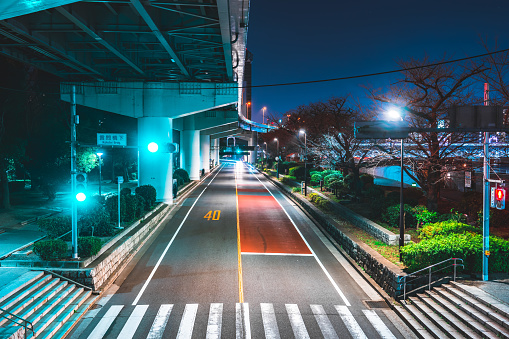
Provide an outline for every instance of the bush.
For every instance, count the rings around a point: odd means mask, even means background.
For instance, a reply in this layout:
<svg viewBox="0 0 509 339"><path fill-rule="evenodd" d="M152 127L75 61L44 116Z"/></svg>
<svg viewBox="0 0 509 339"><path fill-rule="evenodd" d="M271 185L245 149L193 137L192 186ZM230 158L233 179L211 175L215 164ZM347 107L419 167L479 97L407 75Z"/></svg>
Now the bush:
<svg viewBox="0 0 509 339"><path fill-rule="evenodd" d="M425 206L419 205L415 207L414 208L414 213L419 226L425 226L426 224L433 223L440 221L441 217L436 211L429 211Z"/></svg>
<svg viewBox="0 0 509 339"><path fill-rule="evenodd" d="M291 187L295 186L295 182L296 178L292 176L284 176L286 177L281 177L281 182L286 185Z"/></svg>
<svg viewBox="0 0 509 339"><path fill-rule="evenodd" d="M46 233L49 238L56 238L70 231L71 231L71 222L72 224L71 216L66 215L64 216L57 216L41 219L37 221L38 226L41 231Z"/></svg>
<svg viewBox="0 0 509 339"><path fill-rule="evenodd" d="M398 191L390 191L386 196L386 198L389 203L389 205L395 204L400 202L400 192Z"/></svg>
<svg viewBox="0 0 509 339"><path fill-rule="evenodd" d="M404 202L412 206L417 206L419 202L419 201L423 196L423 191L418 188L414 187L404 188Z"/></svg>
<svg viewBox="0 0 509 339"><path fill-rule="evenodd" d="M120 192L121 196L126 195L131 195L131 193L132 193L130 188L126 187L124 188L122 188Z"/></svg>
<svg viewBox="0 0 509 339"><path fill-rule="evenodd" d="M143 197L139 195L127 195L120 198L125 200L125 210L121 211L121 215L122 221L128 222L136 219L140 217L143 213L145 209L145 201Z"/></svg>
<svg viewBox="0 0 509 339"><path fill-rule="evenodd" d="M446 236L452 234L477 233L479 233L479 229L471 225L458 222L454 221L441 221L443 222L438 222L427 225L420 230L419 234L419 238L423 240L428 240L434 238L438 236Z"/></svg>
<svg viewBox="0 0 509 339"><path fill-rule="evenodd" d="M403 262L406 265L409 272L416 271L431 265L450 258L460 258L464 260L466 270L472 272L478 272L482 271L483 236L479 234L467 233L462 234L450 234L446 236L440 236L416 243L411 243L405 246L401 249ZM489 271L494 273L498 272L509 273L509 242L497 237L490 237L490 250Z"/></svg>
<svg viewBox="0 0 509 339"><path fill-rule="evenodd" d="M372 199L380 199L384 198L384 190L377 186L373 185L364 192L364 195Z"/></svg>
<svg viewBox="0 0 509 339"><path fill-rule="evenodd" d="M318 174L314 174L312 175L311 176L311 182L317 182L319 183L322 179L323 178L322 175Z"/></svg>
<svg viewBox="0 0 509 339"><path fill-rule="evenodd" d="M90 236L91 237L78 237L78 253L80 257L89 257L97 254L100 250L102 246L102 241L98 237L94 237Z"/></svg>
<svg viewBox="0 0 509 339"><path fill-rule="evenodd" d="M289 169L289 175L300 179L304 179L305 171L305 170L304 166L297 166Z"/></svg>
<svg viewBox="0 0 509 339"><path fill-rule="evenodd" d="M323 178L324 182L324 184L326 187L330 187L331 183L334 181L341 181L343 180L343 176L341 172L339 171L333 171L333 173L328 174Z"/></svg>
<svg viewBox="0 0 509 339"><path fill-rule="evenodd" d="M118 195L110 195L106 200L105 207L107 212L109 216L110 221L114 224L118 224ZM120 206L121 212L121 218L122 216L122 212L126 210L125 201L127 200L121 196Z"/></svg>
<svg viewBox="0 0 509 339"><path fill-rule="evenodd" d="M386 212L382 214L382 221L386 222L390 226L395 227L399 227L400 208L400 204L389 206L386 210ZM404 205L405 219L405 228L415 228L417 223L412 206L406 204Z"/></svg>
<svg viewBox="0 0 509 339"><path fill-rule="evenodd" d="M135 190L136 195L138 195L142 196L145 200L145 210L147 211L151 210L154 205L155 205L156 197L156 190L153 186L149 185L144 185L137 187Z"/></svg>
<svg viewBox="0 0 509 339"><path fill-rule="evenodd" d="M111 236L114 232L114 225L109 222L109 215L105 207L98 203L90 203L85 205L79 209L78 214L79 219L78 221L79 235L92 235L92 226L93 228L93 234L99 236Z"/></svg>
<svg viewBox="0 0 509 339"><path fill-rule="evenodd" d="M174 171L173 176L174 179L177 179L177 182L179 186L183 185L189 182L190 182L190 180L188 172L186 170L179 168Z"/></svg>
<svg viewBox="0 0 509 339"><path fill-rule="evenodd" d="M56 260L67 257L68 252L68 248L66 242L60 239L52 239L40 241L35 243L33 247L33 252L37 255L43 260Z"/></svg>
<svg viewBox="0 0 509 339"><path fill-rule="evenodd" d="M483 201L482 193L473 191L464 193L462 198L457 206L459 212L463 213L475 218L478 212L482 209L482 205Z"/></svg>
<svg viewBox="0 0 509 339"><path fill-rule="evenodd" d="M299 187L293 187L292 190L292 192L301 192L301 188Z"/></svg>
<svg viewBox="0 0 509 339"><path fill-rule="evenodd" d="M330 202L326 199L320 196L320 195L316 193L312 193L308 195L310 199L311 202L319 208L326 211L329 211L331 207Z"/></svg>

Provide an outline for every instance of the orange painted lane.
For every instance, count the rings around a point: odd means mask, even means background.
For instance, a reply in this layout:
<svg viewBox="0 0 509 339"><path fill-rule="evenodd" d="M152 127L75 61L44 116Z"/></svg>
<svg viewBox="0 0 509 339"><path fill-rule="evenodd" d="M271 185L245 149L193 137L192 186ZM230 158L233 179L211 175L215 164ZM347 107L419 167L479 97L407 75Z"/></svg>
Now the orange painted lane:
<svg viewBox="0 0 509 339"><path fill-rule="evenodd" d="M244 253L275 253L298 254L311 254L309 249L282 208L275 199L265 188L254 188L252 185L249 189L241 188L238 191L239 220L241 251Z"/></svg>

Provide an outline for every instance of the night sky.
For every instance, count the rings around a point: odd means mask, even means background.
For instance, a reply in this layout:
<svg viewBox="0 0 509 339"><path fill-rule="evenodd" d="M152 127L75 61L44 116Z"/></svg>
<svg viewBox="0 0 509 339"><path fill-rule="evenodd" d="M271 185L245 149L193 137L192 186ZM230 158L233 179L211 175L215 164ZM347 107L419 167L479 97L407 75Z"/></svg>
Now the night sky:
<svg viewBox="0 0 509 339"><path fill-rule="evenodd" d="M421 59L428 54L433 60L446 55L448 60L486 53L481 44L481 36L491 43L498 39L498 49L509 49L509 1L495 0L480 0L451 1L445 0L407 1L361 1L319 0L314 1L292 0L253 0L251 4L248 37L248 49L254 54L253 67L253 85L260 85L334 78L386 71L397 69L396 60L412 58ZM275 114L283 113L300 105L327 99L332 96L342 96L350 94L362 101L366 98L362 85L378 88L388 85L397 78L398 74L314 84L259 88L253 88L252 119L261 122L263 105L267 107L267 112Z"/></svg>

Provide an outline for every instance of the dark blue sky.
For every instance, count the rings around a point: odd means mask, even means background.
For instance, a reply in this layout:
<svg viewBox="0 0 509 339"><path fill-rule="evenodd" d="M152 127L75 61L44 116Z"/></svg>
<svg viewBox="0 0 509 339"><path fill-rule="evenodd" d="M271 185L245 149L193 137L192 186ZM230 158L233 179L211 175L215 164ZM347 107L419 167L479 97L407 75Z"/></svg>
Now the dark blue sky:
<svg viewBox="0 0 509 339"><path fill-rule="evenodd" d="M254 54L253 69L253 85L259 85L333 78L385 71L398 68L395 61L412 57L420 59L427 54L434 59L446 55L450 59L486 53L480 43L481 37L487 37L491 43L497 38L500 49L509 48L509 0L469 0L459 1L437 0L415 1L388 1L362 0L352 1L330 0L252 0L251 4L247 48ZM260 88L253 88L252 119L261 122L261 107L266 106L269 113L283 113L299 105L326 99L334 95L339 96L349 94L362 100L365 96L365 91L360 85L383 87L391 83L396 77L387 75L374 77L315 84Z"/></svg>

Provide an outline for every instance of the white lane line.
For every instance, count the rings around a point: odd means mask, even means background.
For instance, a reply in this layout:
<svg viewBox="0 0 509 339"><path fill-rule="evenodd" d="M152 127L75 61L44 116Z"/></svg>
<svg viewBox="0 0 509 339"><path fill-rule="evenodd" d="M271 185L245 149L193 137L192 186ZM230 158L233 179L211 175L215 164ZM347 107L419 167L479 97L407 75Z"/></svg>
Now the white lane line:
<svg viewBox="0 0 509 339"><path fill-rule="evenodd" d="M266 339L280 339L280 335L273 306L273 304L269 303L261 303L260 306L261 308L262 318L265 334Z"/></svg>
<svg viewBox="0 0 509 339"><path fill-rule="evenodd" d="M348 330L354 339L367 339L366 335L365 334L351 313L346 306L340 306L336 305L335 307L336 309L343 321Z"/></svg>
<svg viewBox="0 0 509 339"><path fill-rule="evenodd" d="M102 339L107 331L118 315L124 306L122 305L112 305L96 326L92 332L88 337L88 339Z"/></svg>
<svg viewBox="0 0 509 339"><path fill-rule="evenodd" d="M210 306L209 316L206 335L206 339L221 339L222 316L223 308L223 303L212 303Z"/></svg>
<svg viewBox="0 0 509 339"><path fill-rule="evenodd" d="M343 300L346 306L351 306L351 305L342 291L324 266L316 254L302 234L291 217L282 205L278 200L262 181L261 181L256 174L255 177L267 190L280 206L291 222L311 252L317 262L339 295Z"/></svg>
<svg viewBox="0 0 509 339"><path fill-rule="evenodd" d="M207 188L209 186L206 186L196 199L187 213L176 231L158 260L151 273L145 282L142 288L133 302L132 305L136 305L150 282L162 261L179 232L194 207L200 198ZM216 175L211 179L211 183L220 172L222 168L220 168Z"/></svg>
<svg viewBox="0 0 509 339"><path fill-rule="evenodd" d="M312 257L315 255L311 254L304 254L286 253L266 253L248 252L242 252L242 255L252 255L275 256L302 256L306 257L307 256Z"/></svg>
<svg viewBox="0 0 509 339"><path fill-rule="evenodd" d="M324 338L327 339L339 339L339 338L332 325L322 305L310 305L310 306Z"/></svg>
<svg viewBox="0 0 509 339"><path fill-rule="evenodd" d="M185 339L192 338L192 334L196 317L197 310L198 308L198 304L186 304L184 311L176 338L179 339Z"/></svg>
<svg viewBox="0 0 509 339"><path fill-rule="evenodd" d="M310 339L302 317L297 304L286 304L285 306L287 311L293 332L296 339Z"/></svg>
<svg viewBox="0 0 509 339"><path fill-rule="evenodd" d="M380 335L382 339L396 339L396 338L386 325L383 322L379 316L378 316L374 310L363 310L363 312L366 317Z"/></svg>
<svg viewBox="0 0 509 339"><path fill-rule="evenodd" d="M251 339L251 332L249 316L249 303L236 303L236 339Z"/></svg>
<svg viewBox="0 0 509 339"><path fill-rule="evenodd" d="M129 317L127 321L117 338L120 339L129 339L133 338L136 331L145 313L148 308L148 305L137 305L134 310Z"/></svg>
<svg viewBox="0 0 509 339"><path fill-rule="evenodd" d="M166 326L174 304L162 304L160 307L148 334L147 339L155 339L162 338Z"/></svg>

